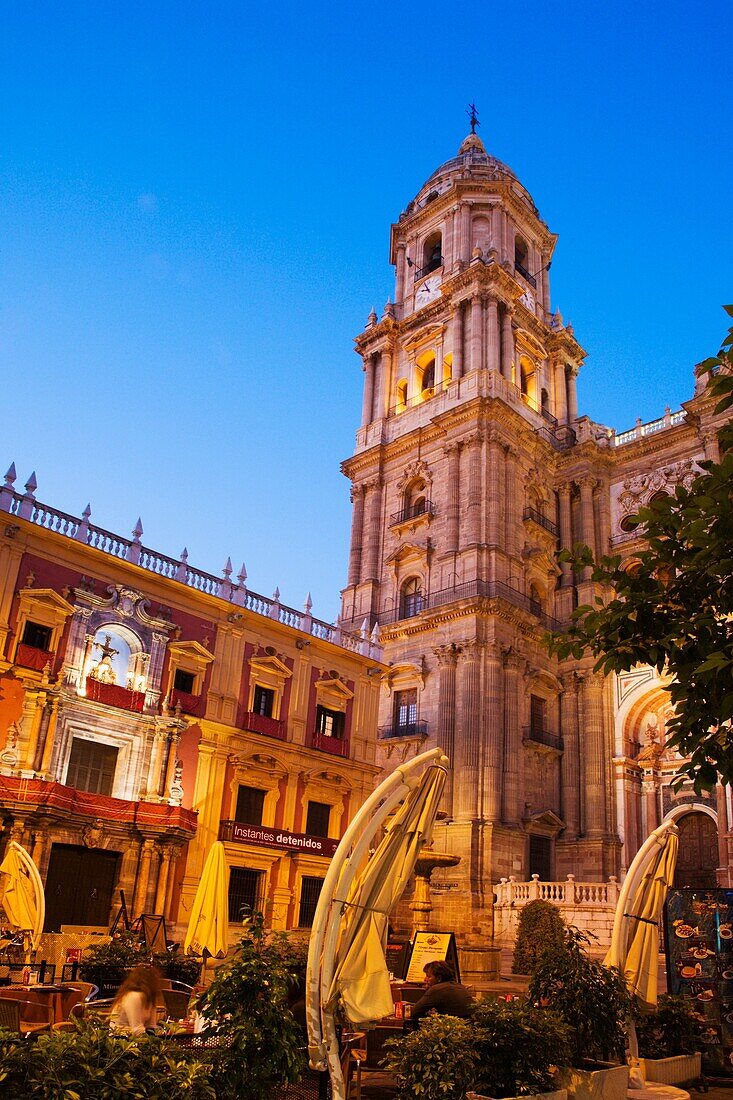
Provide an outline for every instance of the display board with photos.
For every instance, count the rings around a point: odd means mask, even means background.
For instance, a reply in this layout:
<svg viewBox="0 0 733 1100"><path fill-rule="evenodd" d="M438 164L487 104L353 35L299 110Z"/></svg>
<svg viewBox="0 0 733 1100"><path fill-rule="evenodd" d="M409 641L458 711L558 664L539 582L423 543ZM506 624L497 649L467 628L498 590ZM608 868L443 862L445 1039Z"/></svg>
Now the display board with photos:
<svg viewBox="0 0 733 1100"><path fill-rule="evenodd" d="M456 980L460 982L460 974L457 949L454 932L417 932L413 937L410 957L406 973L406 981L421 983L424 979L424 967L427 963L438 960L449 962L455 973Z"/></svg>
<svg viewBox="0 0 733 1100"><path fill-rule="evenodd" d="M725 889L696 890L687 888L669 891L665 908L664 925L668 991L691 999L702 1029L701 1034L704 1065L708 1072L733 1074L733 890Z"/></svg>

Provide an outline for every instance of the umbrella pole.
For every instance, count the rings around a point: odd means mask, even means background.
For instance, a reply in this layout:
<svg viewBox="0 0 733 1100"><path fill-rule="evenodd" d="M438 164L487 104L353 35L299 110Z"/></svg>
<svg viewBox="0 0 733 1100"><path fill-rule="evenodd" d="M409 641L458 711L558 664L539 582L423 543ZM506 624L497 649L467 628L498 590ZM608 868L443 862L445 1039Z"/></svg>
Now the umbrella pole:
<svg viewBox="0 0 733 1100"><path fill-rule="evenodd" d="M637 1062L639 1057L638 1048L638 1039L634 1020L630 1017L627 1034L629 1046L629 1058Z"/></svg>

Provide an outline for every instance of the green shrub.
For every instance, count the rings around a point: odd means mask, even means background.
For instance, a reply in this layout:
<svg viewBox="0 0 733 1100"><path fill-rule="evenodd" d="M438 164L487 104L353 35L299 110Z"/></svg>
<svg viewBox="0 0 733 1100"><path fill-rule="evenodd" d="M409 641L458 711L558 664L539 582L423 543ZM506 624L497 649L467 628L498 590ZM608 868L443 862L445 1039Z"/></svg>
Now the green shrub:
<svg viewBox="0 0 733 1100"><path fill-rule="evenodd" d="M245 930L232 959L218 968L211 985L198 1001L199 1011L212 1022L206 1033L218 1037L223 1047L214 1059L212 1077L218 1100L265 1100L280 1084L297 1081L304 1067L304 1038L288 1007L288 994L300 976L302 952L294 948L282 932L266 937L262 915L256 912L245 924Z"/></svg>
<svg viewBox="0 0 733 1100"><path fill-rule="evenodd" d="M624 979L616 968L608 968L588 956L584 948L588 941L586 936L575 929L566 929L562 945L543 952L536 963L529 990L530 1000L557 1012L571 1028L571 1054L573 1066L581 1067L585 1059L624 1061L625 1023L631 1013L631 999Z"/></svg>
<svg viewBox="0 0 733 1100"><path fill-rule="evenodd" d="M570 1056L570 1027L555 1013L521 1001L504 1002L486 1000L477 1005L473 1013L477 1062L476 1091L495 1098L526 1095L550 1091L556 1087L553 1072L555 1066L567 1064Z"/></svg>
<svg viewBox="0 0 733 1100"><path fill-rule="evenodd" d="M416 1096L423 1100L464 1100L467 1091L474 1086L476 1078L476 1059L474 1026L471 1022L453 1017L434 1015L422 1019L418 1029L401 1038L389 1040L385 1045L386 1055L385 1066L397 1078L399 1100L413 1100Z"/></svg>
<svg viewBox="0 0 733 1100"><path fill-rule="evenodd" d="M0 1036L0 1093L5 1100L26 1100L30 1095L36 1100L170 1100L218 1100L210 1079L210 1067L198 1058L195 1051L188 1051L159 1035L123 1037L110 1032L106 1026L89 1022L74 1032L52 1032L40 1035L35 1042L19 1041L17 1037Z"/></svg>
<svg viewBox="0 0 733 1100"><path fill-rule="evenodd" d="M532 974L538 958L548 948L559 947L562 943L567 926L557 907L550 902L538 899L524 906L520 912L512 966L512 972L516 974Z"/></svg>
<svg viewBox="0 0 733 1100"><path fill-rule="evenodd" d="M190 986L195 986L199 980L201 974L202 960L201 956L188 956L179 950L169 953L154 954L152 961L166 978L186 984Z"/></svg>
<svg viewBox="0 0 733 1100"><path fill-rule="evenodd" d="M693 1053L701 1049L700 1033L702 1029L693 1006L687 998L680 996L660 995L658 1009L653 1013L636 1016L636 1029L640 1056L647 1058L663 1058Z"/></svg>

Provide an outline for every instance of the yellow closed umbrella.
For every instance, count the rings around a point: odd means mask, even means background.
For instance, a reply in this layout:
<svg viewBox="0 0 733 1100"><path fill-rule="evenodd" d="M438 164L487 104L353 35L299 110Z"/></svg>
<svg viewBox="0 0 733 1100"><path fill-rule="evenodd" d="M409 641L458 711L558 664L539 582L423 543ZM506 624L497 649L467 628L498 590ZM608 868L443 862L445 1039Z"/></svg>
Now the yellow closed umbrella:
<svg viewBox="0 0 733 1100"><path fill-rule="evenodd" d="M217 840L208 852L194 900L184 943L184 953L224 958L228 948L228 868L223 844Z"/></svg>
<svg viewBox="0 0 733 1100"><path fill-rule="evenodd" d="M33 949L37 948L45 919L45 895L39 872L29 854L16 841L10 841L0 868L0 905L4 910L10 924L17 930L30 932Z"/></svg>
<svg viewBox="0 0 733 1100"><path fill-rule="evenodd" d="M352 886L345 904L345 917L336 946L333 978L327 1002L332 1010L340 1000L349 1021L356 1025L392 1014L393 1004L384 950L389 913L403 894L425 841L430 836L445 785L447 760L426 769L419 785L410 792L389 826L385 836Z"/></svg>

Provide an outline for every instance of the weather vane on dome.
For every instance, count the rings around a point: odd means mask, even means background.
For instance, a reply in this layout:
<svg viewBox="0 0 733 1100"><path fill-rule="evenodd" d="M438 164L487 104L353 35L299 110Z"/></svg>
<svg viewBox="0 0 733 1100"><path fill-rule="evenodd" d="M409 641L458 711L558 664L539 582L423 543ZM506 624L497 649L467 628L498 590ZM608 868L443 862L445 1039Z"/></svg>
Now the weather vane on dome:
<svg viewBox="0 0 733 1100"><path fill-rule="evenodd" d="M477 126L481 126L478 118L477 109L474 103L471 103L466 111L470 118L471 130L472 134L475 134Z"/></svg>

